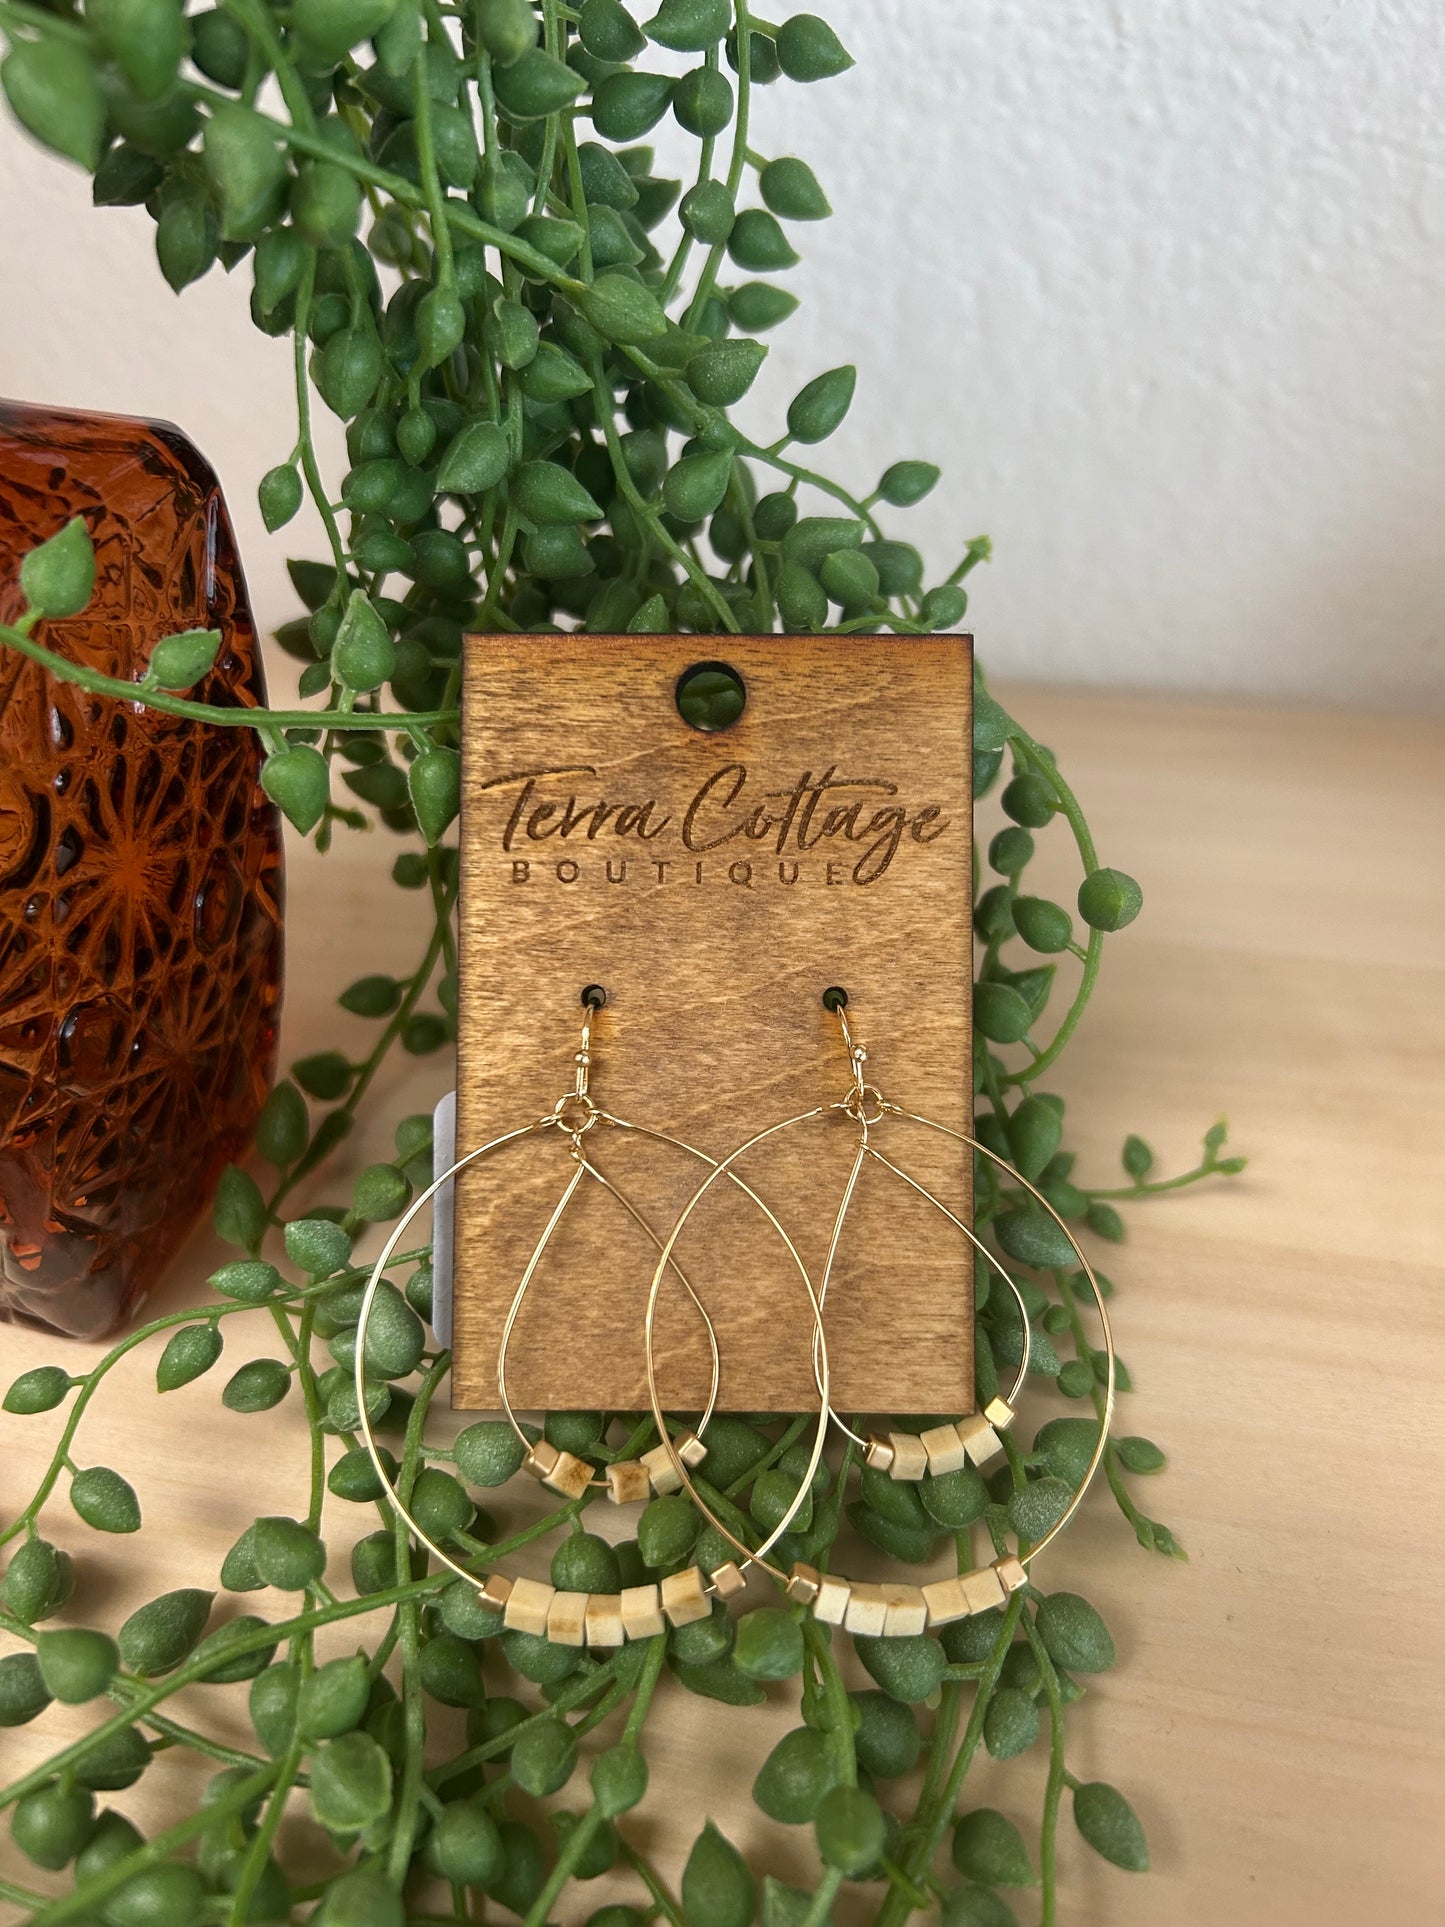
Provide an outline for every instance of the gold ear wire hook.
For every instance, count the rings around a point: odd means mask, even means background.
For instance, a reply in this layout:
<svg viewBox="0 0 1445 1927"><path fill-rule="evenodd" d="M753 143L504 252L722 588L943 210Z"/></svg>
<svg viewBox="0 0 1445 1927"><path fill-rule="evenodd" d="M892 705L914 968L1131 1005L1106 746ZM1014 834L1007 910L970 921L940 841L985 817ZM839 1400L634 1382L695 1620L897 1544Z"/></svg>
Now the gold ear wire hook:
<svg viewBox="0 0 1445 1927"><path fill-rule="evenodd" d="M590 1072L592 1062L591 1039L593 1016L601 1001L584 992L582 1000L583 1014L581 1044L574 1056L574 1072L573 1089L558 1099L548 1120L567 1132L573 1139L574 1155L580 1156L581 1136L599 1120L599 1108L589 1094Z"/></svg>
<svg viewBox="0 0 1445 1927"><path fill-rule="evenodd" d="M855 1041L846 1012L846 993L839 993L838 1002L824 1004L838 1019L852 1074L852 1088L838 1107L859 1125L866 1144L869 1125L894 1108L883 1097L877 1087L866 1082L863 1075L863 1067L869 1057L866 1045Z"/></svg>

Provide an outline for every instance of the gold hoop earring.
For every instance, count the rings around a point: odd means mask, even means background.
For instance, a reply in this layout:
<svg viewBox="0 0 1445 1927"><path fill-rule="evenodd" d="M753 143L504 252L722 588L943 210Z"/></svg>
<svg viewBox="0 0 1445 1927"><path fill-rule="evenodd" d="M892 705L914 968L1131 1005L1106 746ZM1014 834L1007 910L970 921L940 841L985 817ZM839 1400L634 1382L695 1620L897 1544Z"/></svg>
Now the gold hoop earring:
<svg viewBox="0 0 1445 1927"><path fill-rule="evenodd" d="M395 1489L376 1443L366 1406L365 1356L367 1331L378 1290L393 1255L416 1216L464 1168L543 1132L556 1129L571 1140L569 1154L577 1165L533 1250L510 1306L498 1350L498 1388L505 1416L525 1449L522 1468L564 1497L578 1499L590 1488L605 1488L617 1503L679 1489L685 1475L707 1457L702 1437L716 1403L720 1371L716 1337L710 1318L679 1264L668 1254L660 1269L674 1273L703 1317L709 1336L713 1372L709 1400L699 1427L674 1443L664 1419L660 1435L666 1443L635 1460L616 1462L598 1479L583 1459L525 1434L506 1393L505 1353L525 1296L550 1240L583 1178L589 1175L620 1203L659 1250L664 1242L627 1197L589 1158L581 1140L596 1126L629 1131L688 1153L715 1172L715 1160L682 1140L623 1119L601 1108L590 1093L592 1017L606 995L591 985L584 991L582 1045L575 1057L574 1086L545 1115L493 1139L458 1158L410 1203L379 1254L363 1293L356 1329L355 1380L361 1437L386 1499L411 1534L441 1565L474 1587L483 1602L503 1615L505 1626L571 1645L615 1646L630 1638L646 1638L704 1615L711 1609L706 1593L681 1575L611 1595L572 1593L526 1577L512 1578L494 1569L480 1576L456 1560L419 1525ZM712 1575L712 1591L735 1592L745 1583L740 1569L731 1566ZM810 1472L780 1530L790 1524L809 1489ZM741 1180L732 1180L761 1207L788 1243L780 1225ZM819 1456L827 1408L820 1421Z"/></svg>
<svg viewBox="0 0 1445 1927"><path fill-rule="evenodd" d="M1099 1314L1106 1355L1105 1403L1095 1447L1083 1476L1057 1521L1037 1540L972 1571L925 1586L851 1581L797 1561L786 1573L755 1551L750 1557L782 1585L790 1598L810 1608L817 1619L866 1636L910 1636L998 1606L1028 1582L1028 1567L1067 1527L1084 1499L1106 1449L1116 1390L1114 1341L1102 1290L1086 1255L1066 1223L1040 1191L976 1138L892 1103L861 1077L867 1051L853 1043L845 1018L842 1025L853 1071L853 1086L846 1097L773 1125L734 1150L702 1181L669 1234L653 1278L644 1330L650 1400L659 1432L684 1489L710 1525L735 1547L747 1550L708 1506L674 1448L662 1418L656 1383L653 1324L658 1294L676 1239L715 1178L758 1145L783 1130L842 1110L865 1129L889 1116L932 1129L970 1147L1019 1184L1056 1223L1068 1241L1089 1284ZM937 1430L938 1463L960 1450L976 1463L999 1450L998 1428L1014 1416L1010 1405L994 1419L979 1415L993 1442L987 1443L977 1418ZM900 1444L911 1463L923 1462L914 1477L929 1469L929 1450L923 1439L899 1434L869 1442L871 1459L899 1477L911 1475L896 1467ZM820 1296L810 1294L819 1313L818 1336L824 1344ZM847 1000L845 992L831 1007L840 1017ZM822 1404L828 1407L826 1371L821 1384Z"/></svg>

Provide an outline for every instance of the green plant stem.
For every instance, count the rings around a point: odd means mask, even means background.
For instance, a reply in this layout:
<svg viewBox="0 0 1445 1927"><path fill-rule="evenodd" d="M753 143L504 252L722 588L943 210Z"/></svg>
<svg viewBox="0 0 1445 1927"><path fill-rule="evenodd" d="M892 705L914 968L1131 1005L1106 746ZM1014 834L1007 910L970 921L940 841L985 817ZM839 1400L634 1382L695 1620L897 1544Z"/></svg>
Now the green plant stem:
<svg viewBox="0 0 1445 1927"><path fill-rule="evenodd" d="M735 0L734 14L736 41L737 104L732 154L725 186L735 202L746 168L752 90L750 16L747 0ZM726 242L719 242L710 247L683 324L685 330L696 331L697 323L715 287L718 272L726 253Z"/></svg>
<svg viewBox="0 0 1445 1927"><path fill-rule="evenodd" d="M407 1599L423 1600L441 1590L441 1581L434 1577L387 1589L297 1615L289 1620L249 1628L218 1652L189 1660L163 1680L151 1685L130 1705L0 1790L0 1811L51 1778L65 1773L94 1749L185 1686L205 1680L212 1670L247 1654L267 1649L291 1636L381 1610Z"/></svg>
<svg viewBox="0 0 1445 1927"><path fill-rule="evenodd" d="M428 62L424 56L415 61L413 75L413 109L419 171L436 255L438 285L451 288L455 281L452 240L447 218L448 197L444 194L438 172L434 140Z"/></svg>
<svg viewBox="0 0 1445 1927"><path fill-rule="evenodd" d="M1024 1607L1023 1593L1014 1593L1009 1602L997 1637L984 1666L962 1742L947 1774L930 1803L921 1802L909 1831L911 1847L902 1858L902 1868L910 1881L917 1882L931 1866L945 1830L957 1804L959 1793L982 1736L985 1715ZM891 1889L875 1917L875 1927L902 1927L910 1907L899 1887Z"/></svg>
<svg viewBox="0 0 1445 1927"><path fill-rule="evenodd" d="M1033 738L1011 721L1009 742L1022 762L1052 788L1058 806L1070 825L1086 876L1099 867L1096 849L1086 819L1074 793ZM1004 1085L1029 1084L1054 1063L1067 1046L1093 994L1103 954L1103 932L1090 929L1081 976L1075 995L1050 1044L1028 1065L1003 1077Z"/></svg>
<svg viewBox="0 0 1445 1927"><path fill-rule="evenodd" d="M1171 1178L1156 1180L1143 1180L1123 1187L1107 1188L1083 1187L1085 1196L1089 1199L1135 1201L1166 1194L1189 1187L1210 1176L1234 1174L1221 1172L1218 1161L1206 1158L1194 1167Z"/></svg>
<svg viewBox="0 0 1445 1927"><path fill-rule="evenodd" d="M1057 1916L1057 1881L1056 1848L1060 1801L1065 1779L1063 1704L1058 1677L1051 1658L1030 1617L1025 1613L1022 1623L1032 1653L1040 1669L1048 1702L1050 1739L1049 1768L1044 1797L1040 1841L1041 1903L1040 1927L1055 1927Z"/></svg>
<svg viewBox="0 0 1445 1927"><path fill-rule="evenodd" d="M809 1614L802 1621L805 1644L817 1667L822 1681L824 1701L829 1713L828 1743L833 1755L839 1784L853 1786L857 1785L857 1765L850 1704L846 1687L832 1652L830 1639L826 1629Z"/></svg>
<svg viewBox="0 0 1445 1927"><path fill-rule="evenodd" d="M330 712L314 710L280 710L241 706L228 708L195 701L94 670L73 662L28 637L13 625L0 624L0 643L35 662L63 682L74 684L86 691L187 720L231 728L275 729L316 726L326 721ZM458 723L460 713L453 708L429 712L357 712L345 718L347 729L408 731L415 727L440 727Z"/></svg>
<svg viewBox="0 0 1445 1927"><path fill-rule="evenodd" d="M274 1766L274 1780L260 1825L249 1842L228 1912L228 1927L243 1927L250 1917L250 1905L284 1815L287 1802L299 1769L303 1751L302 1737L296 1733Z"/></svg>
<svg viewBox="0 0 1445 1927"><path fill-rule="evenodd" d="M46 1897L4 1878L0 1878L0 1899L33 1911L45 1905Z"/></svg>
<svg viewBox="0 0 1445 1927"><path fill-rule="evenodd" d="M347 573L347 552L320 470L315 450L311 420L310 385L307 365L306 348L316 280L316 253L308 249L297 294L295 327L293 337L293 378L298 429L297 444L309 494L321 518L332 553L338 598Z"/></svg>
<svg viewBox="0 0 1445 1927"><path fill-rule="evenodd" d="M824 1869L823 1877L814 1893L808 1908L801 1918L799 1927L823 1927L833 1902L842 1884L844 1876L838 1869L829 1867Z"/></svg>
<svg viewBox="0 0 1445 1927"><path fill-rule="evenodd" d="M398 1606L406 1748L388 1858L388 1874L398 1886L405 1876L415 1840L422 1784L425 1725L420 1672L420 1624L417 1600L405 1599ZM409 1507L416 1477L421 1467L421 1440L428 1408L450 1365L450 1353L443 1353L426 1373L409 1415L396 1487L402 1507ZM411 1539L409 1526L398 1510L393 1522L397 1578L399 1585L410 1571Z"/></svg>
<svg viewBox="0 0 1445 1927"><path fill-rule="evenodd" d="M524 1917L524 1927L544 1927L553 1904L579 1865L603 1821L603 1815L594 1802L569 1830L558 1857L538 1894Z"/></svg>
<svg viewBox="0 0 1445 1927"><path fill-rule="evenodd" d="M656 1908L669 1923L669 1927L686 1927L681 1911L670 1895L655 1868L644 1854L625 1840L619 1840L619 1858L636 1873L646 1888Z"/></svg>

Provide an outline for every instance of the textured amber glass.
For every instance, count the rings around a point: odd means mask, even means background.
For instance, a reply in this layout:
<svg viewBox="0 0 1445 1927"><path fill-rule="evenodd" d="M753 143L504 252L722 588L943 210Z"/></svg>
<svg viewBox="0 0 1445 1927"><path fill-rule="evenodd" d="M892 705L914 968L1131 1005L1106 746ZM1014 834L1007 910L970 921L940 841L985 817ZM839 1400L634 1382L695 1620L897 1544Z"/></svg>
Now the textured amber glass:
<svg viewBox="0 0 1445 1927"><path fill-rule="evenodd" d="M198 724L83 691L0 645L0 1313L89 1338L110 1331L149 1289L198 1218L224 1165L243 1147L273 1075L281 976L281 844L278 818L258 787L259 747L252 730ZM0 403L0 621L20 613L19 558L78 513L87 522L98 560L94 599L81 617L39 625L37 638L74 661L125 679L139 678L156 639L187 627L218 627L225 641L214 669L191 694L213 705L254 706L265 700L256 637L228 518L214 473L182 434L165 424Z"/></svg>

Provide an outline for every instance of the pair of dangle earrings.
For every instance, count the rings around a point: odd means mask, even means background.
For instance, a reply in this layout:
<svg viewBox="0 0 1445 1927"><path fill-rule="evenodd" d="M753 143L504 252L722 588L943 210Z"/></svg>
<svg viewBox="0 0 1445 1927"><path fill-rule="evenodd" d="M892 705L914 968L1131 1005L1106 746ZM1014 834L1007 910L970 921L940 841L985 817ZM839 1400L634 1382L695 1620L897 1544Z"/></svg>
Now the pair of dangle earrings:
<svg viewBox="0 0 1445 1927"><path fill-rule="evenodd" d="M591 1095L592 1023L606 993L594 984L582 992L583 1021L572 1086L547 1113L466 1153L415 1199L392 1232L374 1267L360 1305L355 1358L359 1427L382 1487L411 1532L443 1566L473 1586L506 1625L570 1645L614 1646L707 1616L714 1600L741 1592L750 1568L759 1568L820 1620L870 1637L914 1634L1001 1604L1027 1581L1027 1565L1063 1532L1082 1502L1105 1452L1115 1396L1115 1351L1102 1291L1079 1242L1047 1199L1002 1158L971 1136L890 1101L863 1075L869 1052L852 1034L843 989L825 991L824 1005L837 1017L851 1075L847 1093L767 1126L720 1160L677 1137L614 1115ZM497 1351L500 1408L524 1448L523 1469L571 1501L601 1489L619 1504L681 1489L736 1557L706 1570L698 1565L615 1595L570 1593L535 1580L465 1567L421 1529L396 1494L367 1420L365 1365L367 1325L381 1280L413 1219L462 1169L547 1133L564 1139L573 1170L529 1257L506 1314ZM868 1464L902 1482L988 1463L999 1455L1029 1368L1031 1327L1021 1288L966 1223L874 1141L902 1125L914 1125L964 1145L1017 1185L1063 1232L1090 1287L1101 1323L1105 1364L1104 1409L1093 1452L1070 1502L1040 1539L975 1570L924 1586L856 1581L796 1561L786 1570L769 1557L809 1497L831 1424L853 1443ZM983 1255L1011 1292L1021 1322L1021 1354L1011 1389L974 1415L920 1433L859 1434L833 1409L824 1313L845 1226L864 1170L878 1166L930 1205ZM778 1236L806 1295L812 1326L812 1366L820 1404L809 1460L790 1505L758 1545L749 1545L728 1526L693 1477L707 1458L705 1437L720 1387L720 1358L715 1328L676 1251L684 1230L714 1188L726 1183L748 1199ZM589 1180L614 1201L656 1252L643 1326L648 1397L659 1444L636 1460L613 1461L601 1474L583 1459L524 1432L507 1392L507 1353L517 1321L548 1245L577 1191ZM841 1118L858 1134L817 1287L781 1220L735 1167L750 1154L783 1134ZM700 1180L665 1238L591 1156L586 1139L598 1129L632 1134L683 1154L700 1166ZM697 1425L674 1436L663 1408L655 1348L656 1315L663 1287L673 1280L706 1330L711 1390Z"/></svg>

